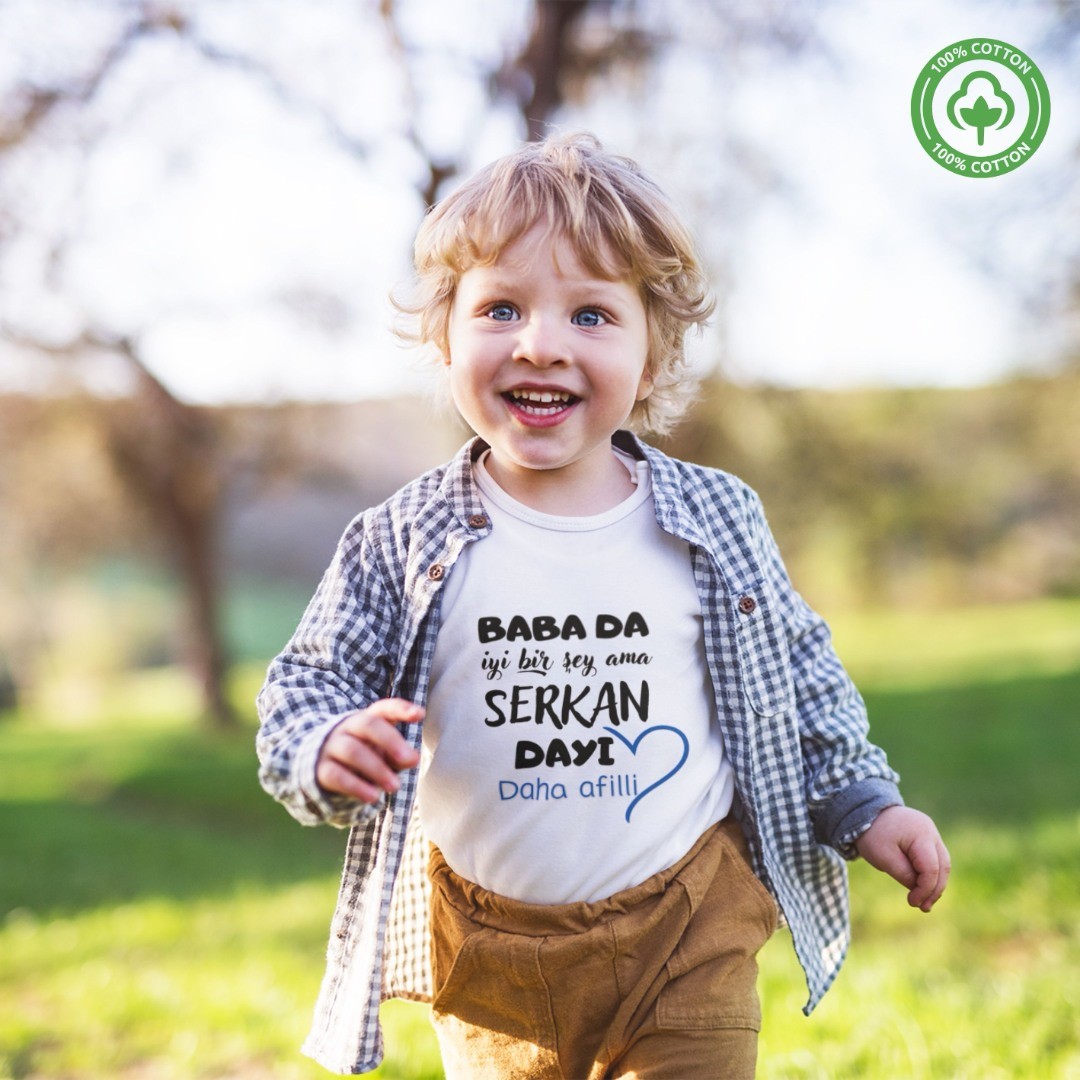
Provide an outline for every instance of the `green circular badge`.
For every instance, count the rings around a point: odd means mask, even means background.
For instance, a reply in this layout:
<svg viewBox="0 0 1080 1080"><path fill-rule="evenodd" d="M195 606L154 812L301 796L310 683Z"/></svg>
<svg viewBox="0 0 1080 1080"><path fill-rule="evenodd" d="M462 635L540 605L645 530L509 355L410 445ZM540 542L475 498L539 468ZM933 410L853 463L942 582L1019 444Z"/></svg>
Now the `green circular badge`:
<svg viewBox="0 0 1080 1080"><path fill-rule="evenodd" d="M911 102L912 120L916 135L926 152L943 168L963 176L990 177L1012 171L1028 160L1041 144L1049 125L1050 105L1048 88L1042 73L1024 52L1002 41L988 38L974 38L957 41L939 52L924 66L914 85Z"/></svg>

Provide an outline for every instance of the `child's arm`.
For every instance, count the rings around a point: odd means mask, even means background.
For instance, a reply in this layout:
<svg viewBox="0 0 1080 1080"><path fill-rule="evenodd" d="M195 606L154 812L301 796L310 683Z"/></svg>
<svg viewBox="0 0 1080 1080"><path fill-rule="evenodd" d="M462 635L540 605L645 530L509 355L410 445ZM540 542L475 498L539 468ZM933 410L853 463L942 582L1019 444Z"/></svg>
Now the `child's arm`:
<svg viewBox="0 0 1080 1080"><path fill-rule="evenodd" d="M834 652L826 624L793 589L757 496L751 496L751 520L762 554L762 569L776 599L777 614L788 636L809 811L819 840L834 847L849 858L859 855L909 888L910 904L928 912L945 889L950 867L948 853L931 818L902 804L896 777L882 750L870 742L865 704Z"/></svg>
<svg viewBox="0 0 1080 1080"><path fill-rule="evenodd" d="M794 589L757 495L748 491L748 515L778 636L783 638L774 648L786 648L804 772L804 795L817 839L851 859L857 855L853 842L885 808L904 804L897 785L898 779L882 750L869 741L869 729L864 702L834 651L826 623Z"/></svg>
<svg viewBox="0 0 1080 1080"><path fill-rule="evenodd" d="M306 825L325 823L344 828L359 824L376 813L372 802L324 785L317 774L328 742L339 749L358 723L353 718L364 713L390 694L400 626L400 605L395 591L385 586L378 551L368 534L378 532L379 522L360 517L347 529L333 559L290 642L271 665L257 702L261 724L256 742L260 765L260 782L297 820ZM346 769L357 748L344 751Z"/></svg>
<svg viewBox="0 0 1080 1080"><path fill-rule="evenodd" d="M928 913L944 891L951 868L949 854L933 821L926 815L909 807L893 806L881 811L868 830L854 842L859 854L874 867L885 872L909 889L908 903Z"/></svg>

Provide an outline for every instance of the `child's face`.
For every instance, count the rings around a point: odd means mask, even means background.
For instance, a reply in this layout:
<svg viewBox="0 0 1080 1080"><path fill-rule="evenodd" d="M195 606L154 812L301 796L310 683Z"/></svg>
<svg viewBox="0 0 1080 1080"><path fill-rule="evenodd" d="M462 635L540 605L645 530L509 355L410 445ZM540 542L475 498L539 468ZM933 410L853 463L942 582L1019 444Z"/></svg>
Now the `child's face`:
<svg viewBox="0 0 1080 1080"><path fill-rule="evenodd" d="M504 250L495 264L470 268L459 279L448 327L448 362L453 399L462 416L492 448L488 466L495 480L522 502L539 490L550 493L554 482L572 485L575 503L594 488L600 502L617 477L609 436L625 423L635 403L647 397L653 387L647 373L648 329L644 305L635 284L596 277L584 266L568 242L545 226L536 226Z"/></svg>

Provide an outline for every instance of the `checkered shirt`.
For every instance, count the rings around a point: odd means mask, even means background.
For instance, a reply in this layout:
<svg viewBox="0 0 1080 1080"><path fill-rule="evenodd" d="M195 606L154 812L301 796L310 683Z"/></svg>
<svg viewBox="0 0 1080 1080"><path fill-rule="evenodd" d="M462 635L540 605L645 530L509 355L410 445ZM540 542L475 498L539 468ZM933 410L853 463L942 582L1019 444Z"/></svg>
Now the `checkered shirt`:
<svg viewBox="0 0 1080 1080"><path fill-rule="evenodd" d="M426 846L414 808L418 772L406 771L399 791L372 807L321 790L315 779L316 756L329 732L345 715L391 695L425 705L439 624L440 593L465 545L482 540L492 529L472 477L472 463L485 444L473 439L451 462L423 476L351 522L295 634L270 669L258 700L261 725L257 739L261 784L301 822L350 828L339 898L332 922L326 971L304 1052L334 1072L361 1073L376 1068L384 1053L377 1011L382 1000L393 996L429 1001L432 988L428 955ZM792 588L756 494L730 474L674 460L621 431L615 445L650 465L657 520L662 529L688 542L704 620L705 648L725 749L736 776L737 806L758 874L780 905L808 983L808 1014L831 986L850 941L845 858L854 857L853 842L883 808L903 802L883 752L869 742L865 706L832 649L826 625ZM403 728L419 749L420 725Z"/></svg>

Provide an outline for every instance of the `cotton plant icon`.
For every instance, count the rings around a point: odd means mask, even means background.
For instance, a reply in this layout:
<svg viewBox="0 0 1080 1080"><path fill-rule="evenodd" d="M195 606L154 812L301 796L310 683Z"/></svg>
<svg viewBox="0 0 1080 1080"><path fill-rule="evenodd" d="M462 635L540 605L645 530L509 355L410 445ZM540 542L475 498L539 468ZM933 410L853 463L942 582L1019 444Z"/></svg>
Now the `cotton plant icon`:
<svg viewBox="0 0 1080 1080"><path fill-rule="evenodd" d="M978 146L983 146L986 128L1005 128L1011 121L1015 113L1015 107L1012 97L1002 89L996 77L990 71L976 70L966 76L957 92L950 97L947 107L947 117L956 128L976 129ZM956 109L965 100L971 85L977 79L985 79L993 89L993 100L999 107L990 104L981 92L972 104ZM956 119L959 110L960 120Z"/></svg>

